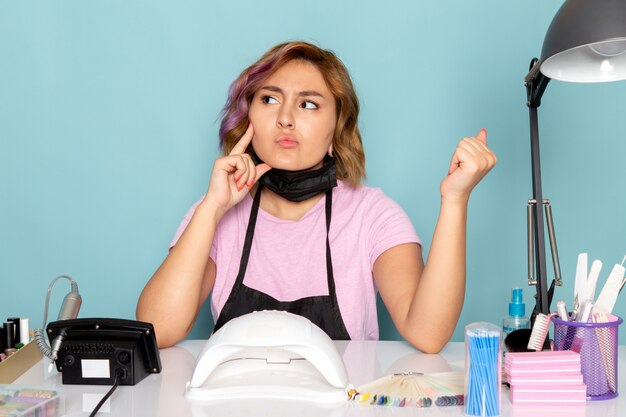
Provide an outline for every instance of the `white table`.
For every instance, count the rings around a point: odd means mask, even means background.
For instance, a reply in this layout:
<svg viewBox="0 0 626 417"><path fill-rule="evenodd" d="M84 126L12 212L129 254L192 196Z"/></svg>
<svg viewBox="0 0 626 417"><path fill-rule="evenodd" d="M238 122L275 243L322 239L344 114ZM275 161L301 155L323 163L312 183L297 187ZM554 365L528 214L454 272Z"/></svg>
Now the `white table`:
<svg viewBox="0 0 626 417"><path fill-rule="evenodd" d="M333 417L394 415L453 416L463 415L463 406L421 408L413 407L370 406L351 402L337 408L323 408L305 404L253 401L207 406L194 406L183 397L185 385L190 379L195 363L195 358L206 342L201 340L189 340L171 348L160 350L163 372L148 377L135 386L120 386L101 410L98 416L109 417L162 417L241 416L249 417L274 416L305 417L312 416L329 416ZM352 341L335 343L344 360L351 383L357 386L392 373L407 371L433 372L464 371L464 343L449 343L440 354L422 354L405 342L387 341ZM62 385L60 374L47 372L48 362L44 360L35 365L14 383L23 385L52 386L64 391L66 417L87 417L92 409L108 390L108 386L74 385ZM560 416L567 417L616 417L626 415L626 393L612 400L588 401L585 407L544 408L514 407L510 405L507 388L503 386L501 416L524 417ZM619 389L626 389L622 384L626 381L626 346L619 346Z"/></svg>

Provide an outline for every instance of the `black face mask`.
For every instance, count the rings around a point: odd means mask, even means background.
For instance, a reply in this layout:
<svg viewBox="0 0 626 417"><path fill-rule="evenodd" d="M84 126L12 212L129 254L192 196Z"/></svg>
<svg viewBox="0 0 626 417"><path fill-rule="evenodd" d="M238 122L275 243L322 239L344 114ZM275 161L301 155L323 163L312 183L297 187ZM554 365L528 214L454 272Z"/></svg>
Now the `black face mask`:
<svg viewBox="0 0 626 417"><path fill-rule="evenodd" d="M306 200L331 189L337 185L336 175L335 158L325 156L322 167L315 170L306 170L292 171L277 169L273 168L262 176L259 181L263 186L282 197L293 202L300 202ZM263 162L254 152L251 152L252 161L257 165Z"/></svg>

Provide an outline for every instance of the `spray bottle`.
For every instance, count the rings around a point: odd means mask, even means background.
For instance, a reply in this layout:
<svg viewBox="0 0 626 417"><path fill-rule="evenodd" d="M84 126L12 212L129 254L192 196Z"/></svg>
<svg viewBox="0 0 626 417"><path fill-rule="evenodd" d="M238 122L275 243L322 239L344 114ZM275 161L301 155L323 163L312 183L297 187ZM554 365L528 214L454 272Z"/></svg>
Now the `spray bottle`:
<svg viewBox="0 0 626 417"><path fill-rule="evenodd" d="M503 332L507 335L514 330L523 329L530 329L530 320L525 314L525 305L523 302L523 291L521 287L513 287L511 294L511 301L509 304L509 314L503 321Z"/></svg>

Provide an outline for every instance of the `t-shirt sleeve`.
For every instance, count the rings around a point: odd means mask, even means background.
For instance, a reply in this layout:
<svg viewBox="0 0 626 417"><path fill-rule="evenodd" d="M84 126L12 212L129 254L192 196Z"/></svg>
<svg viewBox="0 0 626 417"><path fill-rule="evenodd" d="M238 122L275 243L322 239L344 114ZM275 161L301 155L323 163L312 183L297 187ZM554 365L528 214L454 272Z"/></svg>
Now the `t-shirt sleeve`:
<svg viewBox="0 0 626 417"><path fill-rule="evenodd" d="M380 190L376 190L372 197L370 209L368 212L369 240L370 265L372 268L376 260L382 253L391 248L406 243L416 243L422 245L421 240L417 234L413 225L410 219L404 210L394 201L388 197Z"/></svg>
<svg viewBox="0 0 626 417"><path fill-rule="evenodd" d="M191 220L198 206L204 199L200 199L187 211L179 225L171 242L170 241L169 249L173 248L176 244L184 232ZM217 239L218 230L216 230L211 249L209 257L215 261L217 252L215 243Z"/></svg>

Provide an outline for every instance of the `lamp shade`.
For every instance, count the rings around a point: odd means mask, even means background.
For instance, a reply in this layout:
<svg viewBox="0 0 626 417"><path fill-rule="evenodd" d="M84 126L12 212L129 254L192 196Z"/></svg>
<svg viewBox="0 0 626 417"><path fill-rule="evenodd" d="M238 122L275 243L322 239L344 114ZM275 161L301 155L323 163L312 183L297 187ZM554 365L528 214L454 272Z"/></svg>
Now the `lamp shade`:
<svg viewBox="0 0 626 417"><path fill-rule="evenodd" d="M552 79L574 82L606 82L626 79L626 0L567 0L561 7L555 16L546 34L541 55L541 73Z"/></svg>

